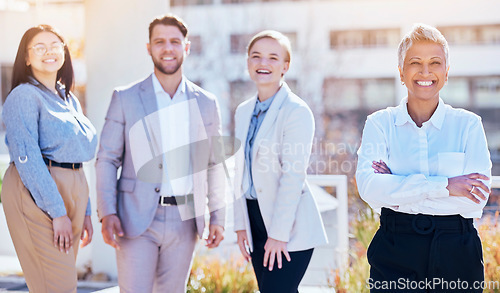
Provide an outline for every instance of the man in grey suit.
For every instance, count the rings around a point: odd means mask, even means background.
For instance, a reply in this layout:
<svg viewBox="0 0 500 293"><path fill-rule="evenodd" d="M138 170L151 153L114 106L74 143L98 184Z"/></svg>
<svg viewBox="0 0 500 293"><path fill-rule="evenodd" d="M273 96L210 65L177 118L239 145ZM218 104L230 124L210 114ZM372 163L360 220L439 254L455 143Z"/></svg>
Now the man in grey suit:
<svg viewBox="0 0 500 293"><path fill-rule="evenodd" d="M121 292L185 292L197 236L202 237L205 225L205 212L208 206L210 217L209 231L206 245L210 248L218 246L223 237L225 214L225 180L224 171L217 153L221 148L215 146L222 132L219 111L215 97L192 83L182 74L182 63L189 53L188 30L183 21L176 16L170 14L153 20L149 27L149 41L147 48L154 64L154 73L144 80L122 89L115 90L106 116L96 163L98 215L102 222L102 233L105 242L117 250L118 280ZM121 172L118 179L117 172L121 166Z"/></svg>

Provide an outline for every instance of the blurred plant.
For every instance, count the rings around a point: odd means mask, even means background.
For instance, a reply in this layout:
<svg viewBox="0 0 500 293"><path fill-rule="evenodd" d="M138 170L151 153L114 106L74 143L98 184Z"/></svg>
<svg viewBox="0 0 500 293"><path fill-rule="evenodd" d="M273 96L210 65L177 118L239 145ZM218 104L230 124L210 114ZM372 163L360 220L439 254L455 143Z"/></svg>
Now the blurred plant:
<svg viewBox="0 0 500 293"><path fill-rule="evenodd" d="M343 273L338 269L332 272L331 276L328 281L329 286L334 288L336 293L349 293L353 292L360 293L368 293L369 291L366 285L366 281L369 277L369 266L366 255L367 248L379 226L379 221L373 210L367 207L368 208L359 210L358 217L352 221L351 226L353 237L350 252L349 266Z"/></svg>
<svg viewBox="0 0 500 293"><path fill-rule="evenodd" d="M251 264L244 261L241 256L232 256L227 260L222 259L216 255L197 255L194 259L188 284L187 293L247 293L258 292L257 284Z"/></svg>
<svg viewBox="0 0 500 293"><path fill-rule="evenodd" d="M500 226L498 225L499 215L499 211L496 211L494 217L485 218L478 227L478 232L480 236L483 248L483 257L485 269L485 283L488 287L482 292L493 293L500 293Z"/></svg>
<svg viewBox="0 0 500 293"><path fill-rule="evenodd" d="M329 285L335 289L337 293L349 293L351 292L368 293L369 291L366 286L366 281L369 277L369 266L366 255L367 248L379 226L379 221L372 209L368 208L365 210L360 210L360 214L352 223L351 227L354 238L352 242L350 254L350 262L349 266L343 274L338 269L332 272L330 279L328 281ZM485 281L486 289L482 292L489 293L500 293L500 238L499 211L497 211L494 217L486 218L479 224L478 229L483 248L483 255L485 270Z"/></svg>

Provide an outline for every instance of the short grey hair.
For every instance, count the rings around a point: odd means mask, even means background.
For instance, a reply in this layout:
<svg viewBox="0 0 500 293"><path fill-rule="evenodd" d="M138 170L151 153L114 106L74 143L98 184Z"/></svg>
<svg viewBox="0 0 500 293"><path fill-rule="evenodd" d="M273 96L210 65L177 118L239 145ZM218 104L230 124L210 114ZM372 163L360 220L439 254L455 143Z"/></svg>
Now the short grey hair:
<svg viewBox="0 0 500 293"><path fill-rule="evenodd" d="M449 50L448 43L445 38L439 30L432 26L420 23L418 23L413 26L412 30L405 35L399 45L398 52L398 66L402 69L407 52L412 46L414 43L422 41L430 41L442 46L445 56L445 66L448 67L449 65Z"/></svg>

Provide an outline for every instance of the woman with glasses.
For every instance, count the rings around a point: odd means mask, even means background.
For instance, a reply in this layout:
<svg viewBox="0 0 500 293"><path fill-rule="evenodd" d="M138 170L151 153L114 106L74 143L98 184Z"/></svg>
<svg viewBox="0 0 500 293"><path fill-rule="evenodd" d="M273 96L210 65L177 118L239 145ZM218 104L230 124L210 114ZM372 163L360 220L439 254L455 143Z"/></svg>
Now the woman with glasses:
<svg viewBox="0 0 500 293"><path fill-rule="evenodd" d="M6 141L9 151L11 162L4 177L1 195L8 226L30 292L76 292L77 278L75 264L79 240L82 239L82 247L90 243L93 232L90 216L90 207L88 187L81 163L93 159L97 143L96 131L92 124L84 115L78 100L70 91L73 84L73 70L69 51L61 35L48 25L41 25L27 30L21 39L14 65L13 73L12 88L3 107L3 121L6 127Z"/></svg>
<svg viewBox="0 0 500 293"><path fill-rule="evenodd" d="M299 284L302 279L310 261L314 247L325 244L327 240L321 217L310 189L306 181L306 176L314 133L314 118L312 112L304 101L293 93L284 81L284 76L289 69L291 57L291 48L289 38L276 31L263 31L253 37L248 47L247 64L250 77L257 87L257 94L238 106L235 115L236 126L235 135L242 145L236 155L234 224L240 250L245 259L252 261L260 292L265 293L296 293Z"/></svg>

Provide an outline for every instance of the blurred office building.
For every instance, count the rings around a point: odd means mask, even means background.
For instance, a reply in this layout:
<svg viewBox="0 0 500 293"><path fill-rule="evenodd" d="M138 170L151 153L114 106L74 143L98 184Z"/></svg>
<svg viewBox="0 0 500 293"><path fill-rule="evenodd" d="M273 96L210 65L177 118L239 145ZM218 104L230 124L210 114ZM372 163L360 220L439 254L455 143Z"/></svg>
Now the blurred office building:
<svg viewBox="0 0 500 293"><path fill-rule="evenodd" d="M357 148L366 116L376 110L397 104L406 94L406 88L401 85L397 68L397 48L402 36L410 30L413 24L419 22L436 26L446 37L450 46L450 75L448 83L443 89L441 95L445 102L455 107L465 108L482 116L486 130L492 158L495 163L494 174L500 174L500 17L496 11L500 11L500 2L487 0L474 1L434 0L415 1L397 0L352 0L348 1L324 0L290 1L255 0L171 0L171 12L181 15L190 26L192 47L186 72L191 78L217 94L223 104L225 123L232 130L233 119L232 114L236 106L255 92L246 70L246 45L253 34L264 29L273 29L283 32L291 39L293 52L291 68L285 79L294 91L309 103L315 114L317 125L317 142L322 144L321 151L316 152L319 156L349 160ZM353 164L341 164L337 162L323 170L312 170L321 173L352 174Z"/></svg>
<svg viewBox="0 0 500 293"><path fill-rule="evenodd" d="M265 29L273 29L283 32L291 39L293 52L291 69L285 79L294 91L310 104L317 119L317 142L327 146L327 151L341 157L339 143L347 144L348 154L357 147L366 115L378 109L398 104L405 95L405 87L400 85L397 67L397 46L403 35L417 22L432 24L441 30L450 44L451 65L449 82L442 91L442 97L449 104L471 110L483 117L492 156L495 163L494 172L500 174L500 44L500 2L495 0L462 1L448 0L425 0L417 2L406 0L309 0L300 1L256 0L189 0L151 1L147 4L139 0L116 1L76 0L0 0L0 73L0 85L3 102L9 90L12 65L20 37L27 27L40 23L48 23L58 27L69 40L77 66L76 76L80 99L89 104L86 110L100 128L105 106L109 101L111 89L138 79L148 74L151 69L145 47L148 20L153 16L171 11L185 19L190 28L191 53L185 64L186 76L216 94L220 100L226 133L233 132L233 112L237 105L255 92L246 70L246 46L252 34ZM343 168L327 168L324 173L347 173L348 165ZM126 44L113 51L113 44L121 40ZM113 75L114 65L119 58L120 69ZM96 35L114 36L116 40L96 37ZM141 13L145 15L144 20L134 16ZM130 33L130 27L138 27ZM96 83L107 85L95 87Z"/></svg>
<svg viewBox="0 0 500 293"><path fill-rule="evenodd" d="M411 29L414 23L425 23L438 27L450 43L450 73L448 83L441 92L443 100L455 107L465 108L482 116L494 165L493 174L500 175L500 13L500 0L463 1L459 0L291 0L287 1L271 0L10 0L0 0L0 84L2 104L10 88L12 66L22 33L29 27L41 23L57 26L68 40L74 57L77 95L85 106L85 111L100 133L113 88L131 83L150 74L153 66L146 49L149 22L155 16L169 12L179 15L187 22L190 31L191 51L184 66L186 77L218 96L221 109L224 134L232 134L234 126L234 111L237 105L254 94L255 90L246 70L246 47L252 35L266 29L278 30L290 37L293 52L291 68L286 77L286 81L294 91L308 103L315 114L316 134L309 174L346 174L349 179L349 195L356 194L354 178L356 156L366 116L379 109L398 104L406 94L406 88L399 83L397 47L403 35ZM94 233L92 268L116 276L112 249L104 244L99 233ZM317 271L306 281L317 284L326 282L329 271ZM89 167L89 181L92 201L95 202L95 193L93 168ZM0 153L7 154L6 145L0 142ZM329 255L318 262L331 262ZM0 126L0 139L3 141L4 129ZM95 216L94 227L100 227Z"/></svg>

